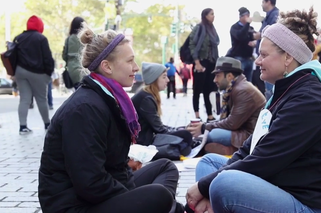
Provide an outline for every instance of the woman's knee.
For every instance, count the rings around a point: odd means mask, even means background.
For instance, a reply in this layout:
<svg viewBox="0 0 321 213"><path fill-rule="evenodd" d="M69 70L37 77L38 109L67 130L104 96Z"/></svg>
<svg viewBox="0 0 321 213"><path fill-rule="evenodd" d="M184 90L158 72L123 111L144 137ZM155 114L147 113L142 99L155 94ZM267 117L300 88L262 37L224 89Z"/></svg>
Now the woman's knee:
<svg viewBox="0 0 321 213"><path fill-rule="evenodd" d="M216 178L211 182L209 190L210 198L212 203L220 203L222 202L222 198L231 198L231 197L236 195L240 195L245 192L247 187L243 183L242 179L244 180L249 178L248 175L252 175L245 172L240 171L236 170L226 170L228 171L223 171L219 174L218 174Z"/></svg>
<svg viewBox="0 0 321 213"><path fill-rule="evenodd" d="M179 173L177 167L172 161L168 159L162 158L163 159L159 159L153 162L156 163L163 167L163 170L166 172L172 173L170 174L174 176L177 177L177 181L179 177Z"/></svg>
<svg viewBox="0 0 321 213"><path fill-rule="evenodd" d="M198 166L204 165L205 164L210 165L214 164L212 163L217 161L216 159L221 157L222 156L214 153L210 153L205 155L199 160L199 161L197 165Z"/></svg>

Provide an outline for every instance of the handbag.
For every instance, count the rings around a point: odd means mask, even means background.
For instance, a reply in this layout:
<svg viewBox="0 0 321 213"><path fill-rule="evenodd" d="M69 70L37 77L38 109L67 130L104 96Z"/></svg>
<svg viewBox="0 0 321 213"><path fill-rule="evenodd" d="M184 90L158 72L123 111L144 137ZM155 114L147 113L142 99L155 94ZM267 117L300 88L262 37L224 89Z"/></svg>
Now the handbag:
<svg viewBox="0 0 321 213"><path fill-rule="evenodd" d="M18 45L22 42L24 41L32 35L32 33L19 43L15 38L13 42L7 42L7 49L5 52L1 53L1 59L4 66L6 70L8 75L13 76L15 75L15 71L17 66L18 60Z"/></svg>
<svg viewBox="0 0 321 213"><path fill-rule="evenodd" d="M7 51L1 53L1 59L4 66L6 70L8 75L13 76L14 76L16 67L17 65L17 45L16 41L12 41L14 42L7 42Z"/></svg>
<svg viewBox="0 0 321 213"><path fill-rule="evenodd" d="M153 145L157 148L158 152L156 154L153 159L154 160L162 158L166 158L172 160L179 160L181 155L180 150L180 145L183 141L183 138L177 136L166 134L156 134L156 136L154 138L152 145Z"/></svg>
<svg viewBox="0 0 321 213"><path fill-rule="evenodd" d="M65 68L62 74L62 78L64 82L66 88L70 89L74 87L74 83L73 83L68 71L67 65L68 63L68 55L67 57ZM67 54L68 54L69 38L68 36L66 44L67 48L66 46L67 50L66 48Z"/></svg>

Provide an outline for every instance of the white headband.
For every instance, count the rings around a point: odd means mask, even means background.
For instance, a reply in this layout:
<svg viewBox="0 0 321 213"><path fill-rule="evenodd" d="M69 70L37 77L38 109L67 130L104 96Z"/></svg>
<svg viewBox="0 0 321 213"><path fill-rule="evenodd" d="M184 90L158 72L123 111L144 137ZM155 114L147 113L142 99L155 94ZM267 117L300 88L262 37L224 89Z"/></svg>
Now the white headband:
<svg viewBox="0 0 321 213"><path fill-rule="evenodd" d="M301 38L282 24L278 23L275 24L266 26L262 31L263 35L262 37L266 37L267 38L273 42L283 50L289 54L301 64L304 64L310 61L311 61L313 54L311 51Z"/></svg>

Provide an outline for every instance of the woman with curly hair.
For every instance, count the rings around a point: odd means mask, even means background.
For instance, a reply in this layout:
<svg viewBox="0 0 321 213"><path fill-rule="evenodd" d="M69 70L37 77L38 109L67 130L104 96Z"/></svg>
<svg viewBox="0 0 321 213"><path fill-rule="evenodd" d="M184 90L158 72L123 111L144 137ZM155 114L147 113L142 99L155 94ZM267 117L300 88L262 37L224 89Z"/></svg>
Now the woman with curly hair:
<svg viewBox="0 0 321 213"><path fill-rule="evenodd" d="M316 60L311 60L315 46L313 34L317 34L317 15L312 8L308 12L296 10L281 14L278 23L266 27L263 31L260 47L260 55L255 62L261 69L261 79L275 85L273 95L269 100L260 115L253 134L245 141L243 146L229 159L219 155L211 154L204 156L197 165L196 172L196 178L198 182L188 189L186 197L189 207L197 212L221 212L254 213L264 212L321 213L321 127L320 123L321 117L321 64Z"/></svg>

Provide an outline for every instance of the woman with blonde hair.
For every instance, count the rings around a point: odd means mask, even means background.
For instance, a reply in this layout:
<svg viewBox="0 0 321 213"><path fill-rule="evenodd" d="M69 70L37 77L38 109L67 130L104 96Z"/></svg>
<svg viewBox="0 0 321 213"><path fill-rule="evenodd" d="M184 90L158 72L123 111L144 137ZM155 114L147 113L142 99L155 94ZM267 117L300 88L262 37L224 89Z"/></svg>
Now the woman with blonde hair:
<svg viewBox="0 0 321 213"><path fill-rule="evenodd" d="M169 81L167 74L167 69L164 65L156 63L148 63L144 62L142 65L142 71L145 88L140 91L132 97L132 100L138 115L141 128L137 142L138 144L147 145L154 144L159 149L158 144L165 145L160 141L166 141L167 145L178 139L182 142L178 144L173 152L177 154L172 156L168 155L171 154L165 150L161 150L156 154L155 158L166 157L173 160L179 160L180 155L187 156L191 151L193 142L191 133L186 130L177 130L176 128L167 126L162 123L161 118L162 113L160 91L162 91L166 88Z"/></svg>
<svg viewBox="0 0 321 213"><path fill-rule="evenodd" d="M188 189L186 199L189 206L196 212L213 212L259 213L264 212L321 213L321 127L320 123L321 117L321 64L316 60L311 60L315 48L313 35L317 33L317 15L312 8L308 12L296 10L285 13L281 13L278 23L265 27L263 33L259 51L260 55L255 62L261 69L261 79L274 85L274 92L259 116L253 135L248 138L238 152L235 152L231 159L219 155L211 154L204 156L199 162L196 169L196 177L199 181Z"/></svg>
<svg viewBox="0 0 321 213"><path fill-rule="evenodd" d="M44 213L62 212L75 213L85 212L90 213L116 212L123 213L183 213L183 206L175 201L175 196L179 175L175 164L166 159L157 160L133 172L128 164L129 160L128 155L131 144L135 143L140 129L136 113L131 100L123 88L132 86L135 74L139 69L135 61L135 54L127 38L122 34L109 30L97 35L85 25L79 36L81 41L84 45L82 52L82 66L90 71L89 75L84 77L79 87L63 105L58 109L53 118L45 138L39 173L39 183L38 194L41 207Z"/></svg>

